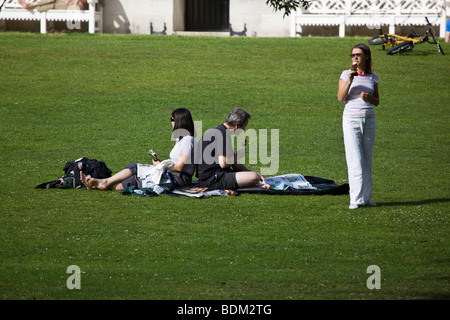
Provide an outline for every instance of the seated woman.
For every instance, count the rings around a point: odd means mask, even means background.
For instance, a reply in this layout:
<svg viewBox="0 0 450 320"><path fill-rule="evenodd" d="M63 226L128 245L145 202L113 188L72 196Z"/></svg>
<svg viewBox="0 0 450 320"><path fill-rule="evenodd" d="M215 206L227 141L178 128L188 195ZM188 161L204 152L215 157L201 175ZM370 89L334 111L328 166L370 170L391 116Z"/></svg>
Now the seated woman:
<svg viewBox="0 0 450 320"><path fill-rule="evenodd" d="M170 154L170 158L175 164L171 170L175 183L175 187L181 187L190 186L192 181L192 176L195 170L194 159L194 146L195 142L194 135L194 125L190 111L183 108L173 110L170 120L173 128L172 137L176 139L175 145ZM111 177L103 179L97 179L85 176L81 171L81 180L87 189L112 190L124 190L131 186L136 186L140 187L139 177L137 175L137 169L138 165L132 162L121 171ZM161 163L159 160L153 160L153 165L157 165Z"/></svg>

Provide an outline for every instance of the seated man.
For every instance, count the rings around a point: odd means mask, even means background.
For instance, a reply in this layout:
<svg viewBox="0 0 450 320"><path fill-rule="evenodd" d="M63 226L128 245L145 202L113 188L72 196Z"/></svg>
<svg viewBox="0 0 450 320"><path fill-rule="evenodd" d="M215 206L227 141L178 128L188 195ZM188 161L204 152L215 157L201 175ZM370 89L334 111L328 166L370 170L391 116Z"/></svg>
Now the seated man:
<svg viewBox="0 0 450 320"><path fill-rule="evenodd" d="M199 148L202 152L201 161L197 169L197 176L201 187L205 187L211 190L217 189L230 190L235 190L240 188L255 187L260 183L261 187L268 188L270 187L264 183L264 178L258 173L247 168L242 164L238 163L237 156L233 150L231 136L238 129L244 130L248 123L250 116L246 111L236 108L230 112L225 121L225 123L206 131L199 143Z"/></svg>
<svg viewBox="0 0 450 320"><path fill-rule="evenodd" d="M89 10L89 5L87 0L41 0L32 2L26 2L26 0L18 0L18 3L25 9L32 9L36 8L40 12L45 11L51 9L60 9L64 10L69 8L71 6L71 2L73 1L75 6L78 6L82 10Z"/></svg>

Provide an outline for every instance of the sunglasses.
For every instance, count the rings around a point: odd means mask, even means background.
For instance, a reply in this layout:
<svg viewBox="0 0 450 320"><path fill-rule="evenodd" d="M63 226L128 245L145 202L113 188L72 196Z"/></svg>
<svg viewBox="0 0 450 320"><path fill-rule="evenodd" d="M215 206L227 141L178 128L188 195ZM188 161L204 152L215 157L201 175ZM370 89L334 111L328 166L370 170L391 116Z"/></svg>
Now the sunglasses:
<svg viewBox="0 0 450 320"><path fill-rule="evenodd" d="M362 53L356 53L354 54L350 54L351 59L352 58L356 56L357 57L361 57L362 55Z"/></svg>
<svg viewBox="0 0 450 320"><path fill-rule="evenodd" d="M174 122L175 121L173 117L171 117L170 120L172 122Z"/></svg>

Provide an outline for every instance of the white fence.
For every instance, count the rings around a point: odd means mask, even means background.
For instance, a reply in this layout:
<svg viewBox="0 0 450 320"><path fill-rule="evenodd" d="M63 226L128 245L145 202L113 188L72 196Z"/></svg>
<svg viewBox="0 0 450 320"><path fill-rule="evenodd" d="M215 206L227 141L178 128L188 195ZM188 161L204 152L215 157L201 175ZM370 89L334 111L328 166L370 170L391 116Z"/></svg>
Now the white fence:
<svg viewBox="0 0 450 320"><path fill-rule="evenodd" d="M395 33L395 26L420 25L426 25L425 18L427 16L431 24L440 26L440 36L444 38L447 15L449 12L449 1L439 0L361 0L357 1L351 0L312 0L310 5L307 10L302 8L292 15L291 26L291 38L302 34L302 26L339 26L339 37L345 37L345 26L365 26L373 28L385 25L389 25L389 33Z"/></svg>

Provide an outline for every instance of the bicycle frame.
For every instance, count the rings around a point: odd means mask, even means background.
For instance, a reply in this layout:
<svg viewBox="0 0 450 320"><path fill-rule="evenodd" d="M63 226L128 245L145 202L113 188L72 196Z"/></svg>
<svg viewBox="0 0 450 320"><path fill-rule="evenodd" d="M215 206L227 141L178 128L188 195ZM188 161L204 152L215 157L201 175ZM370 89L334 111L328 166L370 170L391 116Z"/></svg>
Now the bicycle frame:
<svg viewBox="0 0 450 320"><path fill-rule="evenodd" d="M392 47L402 42L407 41L414 42L414 44L417 44L427 40L413 38L412 36L417 37L420 35L415 34L415 32L411 30L414 34L406 36L397 35L397 34L382 33L382 29L379 29L380 32L379 37L375 37L383 40L382 47L384 51L387 45L389 45Z"/></svg>
<svg viewBox="0 0 450 320"><path fill-rule="evenodd" d="M389 45L394 48L387 51L388 54L392 54L392 51L396 51L400 47L406 48L408 45L408 50L401 50L400 53L410 50L416 45L424 42L428 42L432 44L436 44L440 53L444 55L444 53L438 41L434 35L434 30L432 26L427 17L425 17L426 22L429 27L422 38L416 39L414 38L421 37L412 30L411 31L410 35L406 36L400 36L402 35L383 33L381 28L380 30L380 35L369 40L369 44L374 45L382 45L382 49L385 50L386 46ZM430 35L432 40L430 42ZM405 44L408 43L409 45Z"/></svg>

